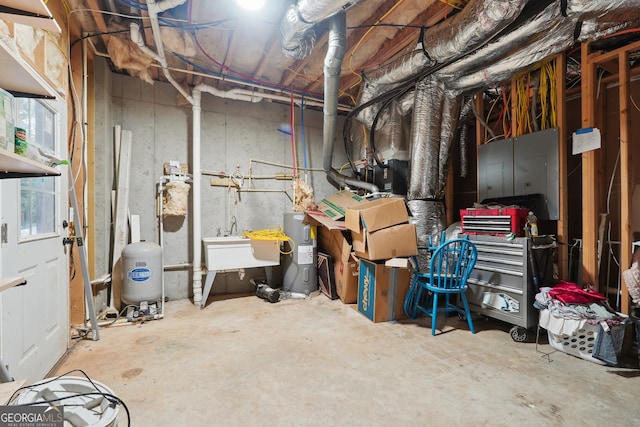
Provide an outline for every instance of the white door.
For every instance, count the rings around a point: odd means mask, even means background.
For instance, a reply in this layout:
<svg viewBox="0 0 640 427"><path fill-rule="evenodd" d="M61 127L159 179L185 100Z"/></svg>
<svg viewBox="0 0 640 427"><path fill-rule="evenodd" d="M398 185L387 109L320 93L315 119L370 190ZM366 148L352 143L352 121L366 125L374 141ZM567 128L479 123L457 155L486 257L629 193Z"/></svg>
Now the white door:
<svg viewBox="0 0 640 427"><path fill-rule="evenodd" d="M44 378L68 348L69 337L68 262L62 242L65 231L62 226L63 220L67 219L68 193L67 166L59 166L63 176L57 177L40 177L1 180L0 205L1 224L6 224L6 242L2 243L1 277L23 276L27 281L26 285L12 288L0 293L1 309L1 356L11 375L17 379L25 379L29 382ZM50 151L55 151L59 157L66 158L66 106L60 101L47 102L30 99L16 99L17 126L27 129L28 141L37 141Z"/></svg>

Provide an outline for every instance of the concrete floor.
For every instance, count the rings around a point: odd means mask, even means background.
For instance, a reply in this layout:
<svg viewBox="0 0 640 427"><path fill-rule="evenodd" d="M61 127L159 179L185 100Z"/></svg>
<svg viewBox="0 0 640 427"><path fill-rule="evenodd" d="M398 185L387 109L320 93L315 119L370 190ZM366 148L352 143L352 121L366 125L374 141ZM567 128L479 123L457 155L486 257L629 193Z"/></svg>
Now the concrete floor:
<svg viewBox="0 0 640 427"><path fill-rule="evenodd" d="M188 300L173 301L166 304L166 318L132 326L115 326L101 329L99 341L84 340L76 344L58 366L54 374L82 368L90 377L107 385L125 402L131 413L131 426L433 426L583 426L640 425L640 375L637 371L606 367L560 352L552 353L549 360L536 351L536 343L516 343L508 336L509 325L486 319L477 319L475 336L457 318L439 319L438 325L446 332L433 338L430 334L430 319L373 324L350 305L318 295L309 300L287 300L272 304L251 296L212 301L201 311ZM121 409L119 426L127 426ZM538 350L554 351L547 343Z"/></svg>

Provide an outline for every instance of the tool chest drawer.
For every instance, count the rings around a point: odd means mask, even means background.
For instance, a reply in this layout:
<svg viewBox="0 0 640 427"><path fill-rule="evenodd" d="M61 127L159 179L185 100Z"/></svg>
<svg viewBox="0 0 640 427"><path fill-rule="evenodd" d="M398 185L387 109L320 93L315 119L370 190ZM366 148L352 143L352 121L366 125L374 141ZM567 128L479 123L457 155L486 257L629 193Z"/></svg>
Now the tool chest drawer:
<svg viewBox="0 0 640 427"><path fill-rule="evenodd" d="M533 289L528 259L528 252L530 248L530 241L526 238L515 238L510 240L504 237L481 235L469 235L469 239L476 245L478 258L468 280L469 288L466 295L472 311L526 328L535 327L538 317L537 311L533 306L533 300L537 291Z"/></svg>

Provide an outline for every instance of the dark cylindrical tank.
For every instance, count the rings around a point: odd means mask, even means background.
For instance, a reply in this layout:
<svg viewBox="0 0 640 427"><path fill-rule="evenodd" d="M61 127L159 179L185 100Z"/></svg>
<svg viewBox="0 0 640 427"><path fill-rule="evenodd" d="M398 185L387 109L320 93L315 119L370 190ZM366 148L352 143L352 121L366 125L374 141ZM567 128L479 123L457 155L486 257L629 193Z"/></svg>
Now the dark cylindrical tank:
<svg viewBox="0 0 640 427"><path fill-rule="evenodd" d="M150 242L137 242L126 245L122 252L121 257L122 265L123 285L121 298L124 303L136 305L143 301L150 303L158 301L162 298L162 277L163 273L162 256L162 248L157 244Z"/></svg>
<svg viewBox="0 0 640 427"><path fill-rule="evenodd" d="M304 213L298 213L284 213L284 233L293 240L293 245L290 241L285 244L285 252L292 252L282 256L283 274L283 289L287 291L305 293L315 292L318 288L317 273L317 250L316 227L307 224L303 224Z"/></svg>

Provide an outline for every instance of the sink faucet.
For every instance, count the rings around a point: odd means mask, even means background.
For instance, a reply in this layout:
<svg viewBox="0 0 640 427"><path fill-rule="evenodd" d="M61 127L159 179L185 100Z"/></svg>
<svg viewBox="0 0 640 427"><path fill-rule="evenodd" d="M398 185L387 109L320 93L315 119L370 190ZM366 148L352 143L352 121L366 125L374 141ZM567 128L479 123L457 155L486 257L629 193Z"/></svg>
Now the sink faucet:
<svg viewBox="0 0 640 427"><path fill-rule="evenodd" d="M234 227L237 234L237 218L234 216L233 215L231 222L231 226L229 232L230 235L234 235Z"/></svg>

